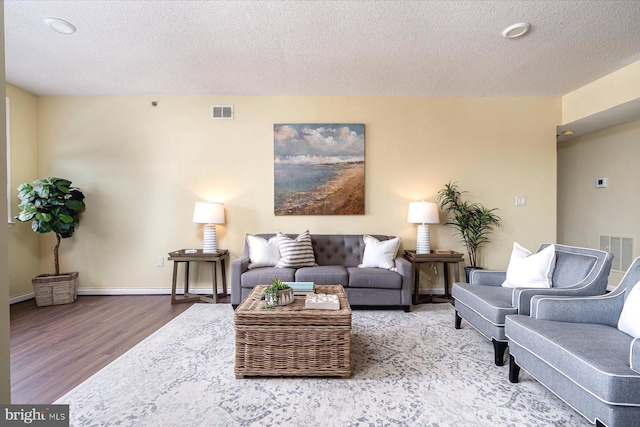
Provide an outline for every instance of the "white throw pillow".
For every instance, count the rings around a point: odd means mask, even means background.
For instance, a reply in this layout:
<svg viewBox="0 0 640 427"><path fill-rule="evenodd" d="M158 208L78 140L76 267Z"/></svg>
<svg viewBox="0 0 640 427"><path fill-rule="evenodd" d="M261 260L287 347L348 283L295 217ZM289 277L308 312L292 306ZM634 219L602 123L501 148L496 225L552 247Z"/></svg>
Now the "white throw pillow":
<svg viewBox="0 0 640 427"><path fill-rule="evenodd" d="M246 236L248 245L250 262L248 267L249 269L263 267L272 267L276 265L281 258L277 236L275 236L267 240L263 237L251 235Z"/></svg>
<svg viewBox="0 0 640 427"><path fill-rule="evenodd" d="M295 268L316 266L311 237L308 229L302 233L294 240L279 232L277 233L277 237L281 258L275 266L278 268Z"/></svg>
<svg viewBox="0 0 640 427"><path fill-rule="evenodd" d="M640 282L638 282L630 292L625 301L618 323L618 329L636 338L640 338Z"/></svg>
<svg viewBox="0 0 640 427"><path fill-rule="evenodd" d="M544 249L537 253L533 254L515 241L506 275L506 279L501 285L505 287L518 288L522 287L535 288L550 288L552 285L552 277L556 262L555 245L549 245Z"/></svg>
<svg viewBox="0 0 640 427"><path fill-rule="evenodd" d="M400 238L397 237L392 239L380 241L373 236L365 235L363 237L365 246L362 263L357 267L366 268L379 268L393 270L395 269L395 260L400 243Z"/></svg>

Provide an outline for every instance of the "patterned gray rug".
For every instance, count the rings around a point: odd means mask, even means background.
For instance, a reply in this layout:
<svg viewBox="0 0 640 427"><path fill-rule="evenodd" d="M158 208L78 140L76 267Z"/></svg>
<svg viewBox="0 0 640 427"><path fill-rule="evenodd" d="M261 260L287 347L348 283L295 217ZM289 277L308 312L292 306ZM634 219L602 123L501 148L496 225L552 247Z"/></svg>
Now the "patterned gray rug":
<svg viewBox="0 0 640 427"><path fill-rule="evenodd" d="M234 379L234 359L233 311L229 305L198 304L192 307L56 402L70 404L71 426L374 426L573 426L589 425L584 419L523 371L519 385L508 382L508 366L498 367L493 364L492 345L464 322L461 330L454 330L453 308L450 304L420 305L410 313L399 311L353 311L352 360L353 374L351 379L304 378Z"/></svg>

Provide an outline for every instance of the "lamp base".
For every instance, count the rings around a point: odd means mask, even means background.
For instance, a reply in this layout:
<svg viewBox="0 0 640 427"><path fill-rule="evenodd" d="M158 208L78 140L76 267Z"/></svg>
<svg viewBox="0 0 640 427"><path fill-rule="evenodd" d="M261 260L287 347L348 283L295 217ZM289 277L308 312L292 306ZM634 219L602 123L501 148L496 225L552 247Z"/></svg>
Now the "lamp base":
<svg viewBox="0 0 640 427"><path fill-rule="evenodd" d="M204 227L203 253L217 253L217 241L215 224L205 224Z"/></svg>
<svg viewBox="0 0 640 427"><path fill-rule="evenodd" d="M427 254L431 253L430 243L429 226L426 224L420 224L418 226L416 246L416 254Z"/></svg>

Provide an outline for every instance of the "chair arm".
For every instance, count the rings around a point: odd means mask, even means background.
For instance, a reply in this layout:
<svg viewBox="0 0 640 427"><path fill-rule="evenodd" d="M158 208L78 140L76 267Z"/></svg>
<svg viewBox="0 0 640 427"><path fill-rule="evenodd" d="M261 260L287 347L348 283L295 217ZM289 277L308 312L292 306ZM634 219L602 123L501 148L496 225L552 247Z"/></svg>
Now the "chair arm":
<svg viewBox="0 0 640 427"><path fill-rule="evenodd" d="M588 323L608 325L613 327L617 327L618 319L624 303L624 293L602 295L581 297L563 297L543 296L539 295L532 298L531 305L531 316L537 319L577 323Z"/></svg>
<svg viewBox="0 0 640 427"><path fill-rule="evenodd" d="M630 357L630 367L635 371L640 373L640 338L636 338L631 342Z"/></svg>
<svg viewBox="0 0 640 427"><path fill-rule="evenodd" d="M243 255L231 263L231 304L236 305L240 304L242 302L241 299L241 277L244 272L248 271L248 268L250 259L248 255Z"/></svg>
<svg viewBox="0 0 640 427"><path fill-rule="evenodd" d="M533 297L538 295L558 297L578 297L589 296L584 289L568 287L566 288L515 288L512 297L512 306L518 308L518 314L528 315L530 314L531 300Z"/></svg>
<svg viewBox="0 0 640 427"><path fill-rule="evenodd" d="M491 286L501 286L506 279L506 271L478 270L472 270L470 277L470 283L473 284Z"/></svg>

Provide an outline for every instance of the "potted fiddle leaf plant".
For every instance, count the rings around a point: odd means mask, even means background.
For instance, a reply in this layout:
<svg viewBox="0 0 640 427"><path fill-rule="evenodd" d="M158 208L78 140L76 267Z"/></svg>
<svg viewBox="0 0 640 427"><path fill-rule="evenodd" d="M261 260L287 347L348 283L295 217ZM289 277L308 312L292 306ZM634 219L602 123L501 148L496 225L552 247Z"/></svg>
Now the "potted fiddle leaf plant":
<svg viewBox="0 0 640 427"><path fill-rule="evenodd" d="M18 188L18 197L21 201L18 206L20 213L14 218L21 222L31 222L31 229L37 233L55 233L56 241L53 251L55 274L42 274L32 279L37 305L42 306L64 304L74 302L77 296L78 272L60 273L59 254L61 239L72 237L80 220L79 212L85 209L84 195L80 189L72 186L72 182L66 179L51 177L36 180L31 184L27 183L21 184Z"/></svg>
<svg viewBox="0 0 640 427"><path fill-rule="evenodd" d="M490 241L489 236L495 229L500 226L501 218L496 214L497 208L489 209L478 203L472 203L463 199L463 194L468 193L465 191L461 191L456 183L449 182L438 194L438 201L441 209L446 212L447 220L445 224L453 227L460 236L465 245L469 259L470 266L465 268L467 279L468 282L470 270L480 268L477 264L477 257L480 247L484 245Z"/></svg>

